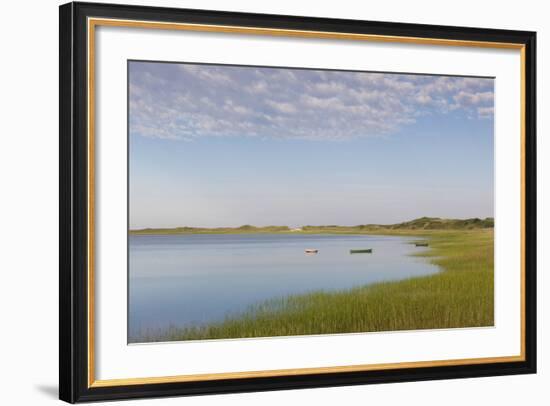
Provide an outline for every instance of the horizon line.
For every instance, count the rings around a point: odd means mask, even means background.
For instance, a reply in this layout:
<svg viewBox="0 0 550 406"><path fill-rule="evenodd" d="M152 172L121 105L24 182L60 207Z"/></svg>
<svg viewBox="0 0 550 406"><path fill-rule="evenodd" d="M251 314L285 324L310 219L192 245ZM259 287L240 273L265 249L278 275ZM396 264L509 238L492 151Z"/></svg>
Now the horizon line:
<svg viewBox="0 0 550 406"><path fill-rule="evenodd" d="M205 229L209 230L222 229L258 228L281 227L279 228L285 227L289 229L297 229L305 227L350 227L371 226L391 226L414 222L420 220L434 220L457 221L477 220L481 221L488 220L494 220L494 216L486 217L476 217L456 218L434 217L425 216L394 223L360 223L352 225L328 224L307 224L296 226L290 226L286 224L281 225L271 224L260 226L245 223L237 226L220 226L212 227L177 225L179 226L157 226L155 227L151 226L139 228L132 228L128 227L128 231L138 231L156 229L178 229L182 228L193 229Z"/></svg>

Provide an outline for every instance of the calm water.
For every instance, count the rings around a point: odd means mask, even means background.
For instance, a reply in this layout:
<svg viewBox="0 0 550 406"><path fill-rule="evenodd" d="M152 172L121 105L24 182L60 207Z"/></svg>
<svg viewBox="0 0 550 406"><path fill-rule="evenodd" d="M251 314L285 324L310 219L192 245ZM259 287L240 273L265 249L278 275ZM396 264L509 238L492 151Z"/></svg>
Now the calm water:
<svg viewBox="0 0 550 406"><path fill-rule="evenodd" d="M409 239L401 237L379 236L325 235L237 234L233 235L178 235L130 236L129 245L129 330L131 336L138 337L148 330L164 329L170 326L183 326L221 320L228 314L238 313L254 303L281 296L318 290L336 290L383 281L395 280L434 273L439 269L422 259L408 255L421 249L409 243ZM355 248L373 248L373 254L349 254L349 250ZM307 256L303 251L307 248L319 249L319 254Z"/></svg>

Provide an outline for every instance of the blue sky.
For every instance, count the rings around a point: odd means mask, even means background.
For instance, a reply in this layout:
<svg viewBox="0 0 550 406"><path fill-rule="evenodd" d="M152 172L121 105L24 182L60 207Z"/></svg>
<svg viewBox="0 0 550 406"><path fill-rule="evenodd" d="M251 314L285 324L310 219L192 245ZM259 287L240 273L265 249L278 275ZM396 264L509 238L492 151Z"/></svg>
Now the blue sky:
<svg viewBox="0 0 550 406"><path fill-rule="evenodd" d="M423 216L462 218L493 216L493 124L494 79L399 74L141 62L129 62L130 228L189 226L287 225L393 223Z"/></svg>

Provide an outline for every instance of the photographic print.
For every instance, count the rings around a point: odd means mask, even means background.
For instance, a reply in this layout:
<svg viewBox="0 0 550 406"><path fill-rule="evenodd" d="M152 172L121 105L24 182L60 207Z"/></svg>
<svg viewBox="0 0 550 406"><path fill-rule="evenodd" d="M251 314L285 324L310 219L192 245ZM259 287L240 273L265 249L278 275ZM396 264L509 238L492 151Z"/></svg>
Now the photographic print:
<svg viewBox="0 0 550 406"><path fill-rule="evenodd" d="M220 65L129 60L128 64L129 184L128 342L133 343L353 333L494 326L493 228L494 224L494 78L274 67Z"/></svg>
<svg viewBox="0 0 550 406"><path fill-rule="evenodd" d="M59 83L59 398L71 403L148 397L229 393L536 373L536 32L525 31L138 6L76 3L60 6Z"/></svg>

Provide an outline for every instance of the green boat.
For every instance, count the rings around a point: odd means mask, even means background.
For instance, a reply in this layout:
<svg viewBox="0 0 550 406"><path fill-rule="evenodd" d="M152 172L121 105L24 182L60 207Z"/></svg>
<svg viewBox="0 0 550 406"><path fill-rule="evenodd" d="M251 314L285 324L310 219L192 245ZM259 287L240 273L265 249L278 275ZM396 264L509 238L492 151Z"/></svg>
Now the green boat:
<svg viewBox="0 0 550 406"><path fill-rule="evenodd" d="M368 249L352 249L350 250L350 254L367 253L372 253L372 249L370 248Z"/></svg>

